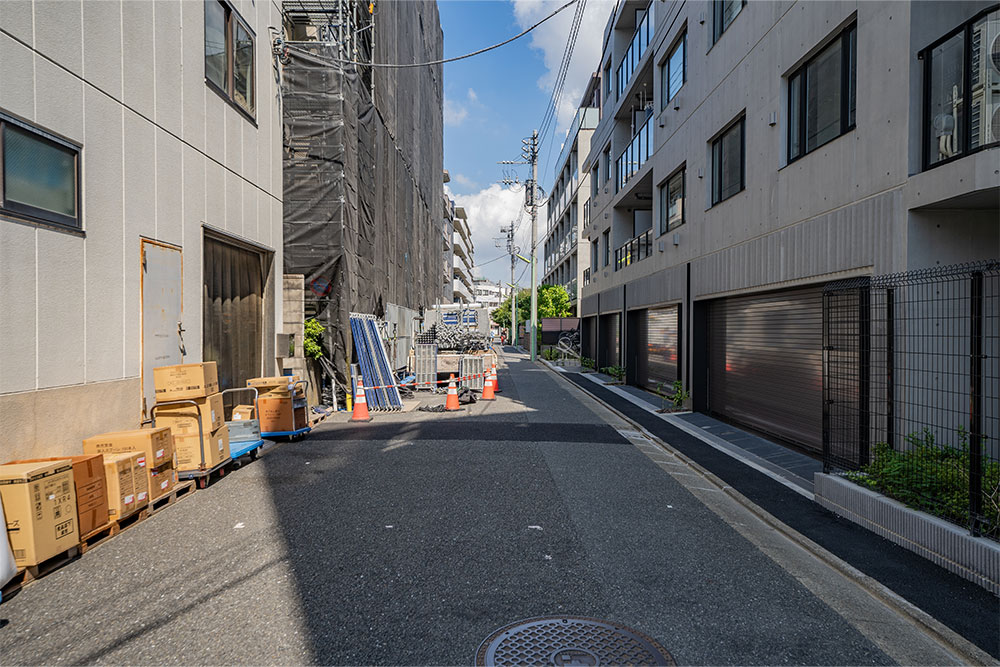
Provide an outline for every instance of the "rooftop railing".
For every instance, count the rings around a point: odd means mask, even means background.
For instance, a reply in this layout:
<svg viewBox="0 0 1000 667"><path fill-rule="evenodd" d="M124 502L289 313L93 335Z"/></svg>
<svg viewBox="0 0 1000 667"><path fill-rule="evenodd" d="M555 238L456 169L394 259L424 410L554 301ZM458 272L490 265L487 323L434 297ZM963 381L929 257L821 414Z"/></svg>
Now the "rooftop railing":
<svg viewBox="0 0 1000 667"><path fill-rule="evenodd" d="M617 96L619 99L626 89L637 66L650 43L653 31L652 14L652 1L647 7L633 35L631 42L622 59L616 71L617 87Z"/></svg>

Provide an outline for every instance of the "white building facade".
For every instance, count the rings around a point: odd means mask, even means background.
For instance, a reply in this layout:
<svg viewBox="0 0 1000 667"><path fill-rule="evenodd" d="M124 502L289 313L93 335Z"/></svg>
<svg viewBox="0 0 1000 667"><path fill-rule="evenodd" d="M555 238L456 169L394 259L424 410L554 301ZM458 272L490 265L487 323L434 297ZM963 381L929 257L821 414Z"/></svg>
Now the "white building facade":
<svg viewBox="0 0 1000 667"><path fill-rule="evenodd" d="M229 370L237 366L268 375L275 370L275 334L281 323L282 228L281 111L268 27L282 25L276 4L249 0L105 2L57 3L34 1L0 3L0 127L5 177L0 199L0 419L5 426L6 458L77 453L82 438L111 429L137 428L153 403L151 371L156 366L213 359L219 362L220 381L238 383Z"/></svg>
<svg viewBox="0 0 1000 667"><path fill-rule="evenodd" d="M455 214L453 224L454 229L452 238L453 258L453 303L467 304L474 302L473 272L474 262L474 247L467 214L463 207L455 207Z"/></svg>

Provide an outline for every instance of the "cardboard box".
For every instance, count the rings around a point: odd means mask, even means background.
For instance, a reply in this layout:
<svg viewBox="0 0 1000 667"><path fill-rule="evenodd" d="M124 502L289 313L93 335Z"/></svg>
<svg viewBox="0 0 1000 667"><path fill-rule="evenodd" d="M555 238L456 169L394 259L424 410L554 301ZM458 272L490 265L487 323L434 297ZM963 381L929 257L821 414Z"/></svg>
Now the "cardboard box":
<svg viewBox="0 0 1000 667"><path fill-rule="evenodd" d="M80 541L76 513L76 500L72 462L67 459L53 462L38 462L0 465L0 494L6 519L6 528L17 567L21 568L36 565L77 545Z"/></svg>
<svg viewBox="0 0 1000 667"><path fill-rule="evenodd" d="M156 467L174 461L174 450L173 439L170 427L164 426L154 428L112 432L90 437L83 441L83 453L88 454L104 454L134 452L142 452L147 460L143 462L150 467Z"/></svg>
<svg viewBox="0 0 1000 667"><path fill-rule="evenodd" d="M184 471L209 469L230 458L230 441L228 427L224 424L221 428L205 433L204 464L202 462L202 455L198 431L174 437L177 456L177 469Z"/></svg>
<svg viewBox="0 0 1000 667"><path fill-rule="evenodd" d="M253 378L247 381L247 386L257 388L259 397L280 398L288 398L292 397L292 388L294 385L294 397L299 398L304 397L304 385L296 385L300 380L299 376L293 375L291 376L277 376Z"/></svg>
<svg viewBox="0 0 1000 667"><path fill-rule="evenodd" d="M171 492L176 485L178 480L177 474L172 462L158 467L147 467L149 484L149 501L152 502Z"/></svg>
<svg viewBox="0 0 1000 667"><path fill-rule="evenodd" d="M187 399L194 401L198 406L187 404L169 405L155 410L155 422L158 427L163 426L170 427L176 443L177 435L192 435L197 436L199 432L198 423L201 422L203 432L207 434L218 429L225 424L224 415L224 401L221 393L217 393L210 396L197 399Z"/></svg>
<svg viewBox="0 0 1000 667"><path fill-rule="evenodd" d="M77 510L78 528L81 538L108 523L109 509L103 455L89 455L46 458L13 461L9 463L32 463L68 460L72 461Z"/></svg>
<svg viewBox="0 0 1000 667"><path fill-rule="evenodd" d="M159 402L206 397L219 392L219 386L216 361L158 367L153 370L155 400Z"/></svg>
<svg viewBox="0 0 1000 667"><path fill-rule="evenodd" d="M253 405L238 405L233 408L231 421L242 421L255 419L255 411Z"/></svg>
<svg viewBox="0 0 1000 667"><path fill-rule="evenodd" d="M108 502L108 519L117 520L130 515L148 504L148 480L145 465L140 465L140 459L145 460L145 455L137 452L117 454L109 454L104 457L104 463Z"/></svg>
<svg viewBox="0 0 1000 667"><path fill-rule="evenodd" d="M292 399L277 397L261 397L258 401L260 429L262 433L275 432L284 432L293 430L292 425Z"/></svg>

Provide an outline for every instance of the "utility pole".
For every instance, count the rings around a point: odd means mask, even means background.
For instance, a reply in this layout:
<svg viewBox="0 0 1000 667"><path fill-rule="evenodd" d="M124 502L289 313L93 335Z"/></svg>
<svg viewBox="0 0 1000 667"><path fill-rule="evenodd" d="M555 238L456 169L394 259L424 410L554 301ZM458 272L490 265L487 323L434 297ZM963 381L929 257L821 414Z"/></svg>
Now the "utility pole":
<svg viewBox="0 0 1000 667"><path fill-rule="evenodd" d="M538 325L536 241L537 235L537 220L538 200L537 173L538 151L538 131L534 130L531 137L523 140L522 157L531 164L532 176L528 186L530 199L528 203L531 215L531 251L530 256L531 268L531 304L530 308L531 322L530 345L530 359L535 362L537 358L537 333Z"/></svg>
<svg viewBox="0 0 1000 667"><path fill-rule="evenodd" d="M515 284L515 274L517 255L521 249L514 245L514 235L516 228L515 222L511 222L509 226L500 228L500 232L506 235L506 248L511 257L511 279L509 283L511 290L511 340L516 342L517 334L517 288Z"/></svg>

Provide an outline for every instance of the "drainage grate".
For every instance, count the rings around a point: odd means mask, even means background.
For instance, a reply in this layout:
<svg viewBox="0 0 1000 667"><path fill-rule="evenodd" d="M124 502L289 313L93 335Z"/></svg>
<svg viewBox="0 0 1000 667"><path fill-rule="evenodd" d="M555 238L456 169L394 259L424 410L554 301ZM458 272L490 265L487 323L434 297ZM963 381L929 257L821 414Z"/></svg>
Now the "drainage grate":
<svg viewBox="0 0 1000 667"><path fill-rule="evenodd" d="M475 664L480 666L523 665L574 665L585 666L608 665L661 665L672 666L676 664L670 654L655 640L633 629L617 624L590 618L552 616L524 620L501 628L490 635L478 648Z"/></svg>

